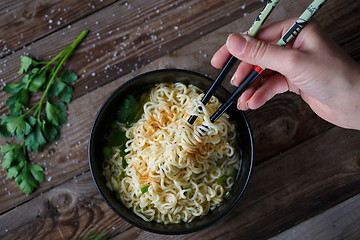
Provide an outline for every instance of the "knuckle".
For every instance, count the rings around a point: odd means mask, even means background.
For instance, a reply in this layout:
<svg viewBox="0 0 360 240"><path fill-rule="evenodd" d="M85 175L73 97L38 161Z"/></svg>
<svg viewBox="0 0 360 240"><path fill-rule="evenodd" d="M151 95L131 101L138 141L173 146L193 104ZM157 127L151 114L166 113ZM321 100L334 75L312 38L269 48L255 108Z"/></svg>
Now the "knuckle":
<svg viewBox="0 0 360 240"><path fill-rule="evenodd" d="M250 47L249 52L249 54L252 59L254 59L255 62L257 62L261 61L264 57L266 53L268 48L268 44L262 41L257 41Z"/></svg>

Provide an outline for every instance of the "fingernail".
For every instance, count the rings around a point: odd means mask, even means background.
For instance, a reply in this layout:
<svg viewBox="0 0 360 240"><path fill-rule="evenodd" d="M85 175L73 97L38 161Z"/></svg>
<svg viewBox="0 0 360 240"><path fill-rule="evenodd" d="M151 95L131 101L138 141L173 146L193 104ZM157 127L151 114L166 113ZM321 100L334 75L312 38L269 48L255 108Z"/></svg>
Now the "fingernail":
<svg viewBox="0 0 360 240"><path fill-rule="evenodd" d="M249 109L248 103L249 101L248 99L245 103L246 110L247 109Z"/></svg>
<svg viewBox="0 0 360 240"><path fill-rule="evenodd" d="M245 38L241 35L237 34L232 34L228 36L226 43L227 46L231 53L231 50L235 51L235 53L242 54L245 50L247 42Z"/></svg>
<svg viewBox="0 0 360 240"><path fill-rule="evenodd" d="M230 84L234 86L235 86L234 82L233 82L235 78L235 76L233 75L230 81Z"/></svg>

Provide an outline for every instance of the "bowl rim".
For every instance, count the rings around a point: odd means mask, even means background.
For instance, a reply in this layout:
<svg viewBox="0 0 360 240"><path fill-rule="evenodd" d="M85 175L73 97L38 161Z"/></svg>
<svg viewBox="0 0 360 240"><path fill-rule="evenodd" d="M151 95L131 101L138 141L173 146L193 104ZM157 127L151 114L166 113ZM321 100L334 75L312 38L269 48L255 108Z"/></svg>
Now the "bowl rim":
<svg viewBox="0 0 360 240"><path fill-rule="evenodd" d="M166 235L174 235L187 234L197 232L217 223L224 219L232 210L236 207L243 196L249 184L250 178L252 174L254 163L254 144L253 135L248 121L243 111L239 111L243 118L247 132L249 135L250 157L248 174L244 182L244 186L241 191L237 196L235 201L231 205L224 214L208 223L196 228L190 230L180 231L166 232L159 230L149 228L145 226L140 225L127 218L118 212L110 203L106 198L94 174L91 158L92 154L92 147L91 147L94 137L93 137L96 125L99 120L99 118L107 105L116 94L122 89L128 85L145 76L159 73L164 72L180 72L204 78L210 81L214 81L209 77L200 73L189 70L172 68L168 68L166 69L160 69L146 72L133 77L124 83L119 86L109 95L101 106L96 115L92 125L88 145L88 158L91 175L96 187L102 198L111 209L120 217L128 223L141 229L150 232ZM226 92L229 92L224 88ZM223 88L221 85L220 88Z"/></svg>

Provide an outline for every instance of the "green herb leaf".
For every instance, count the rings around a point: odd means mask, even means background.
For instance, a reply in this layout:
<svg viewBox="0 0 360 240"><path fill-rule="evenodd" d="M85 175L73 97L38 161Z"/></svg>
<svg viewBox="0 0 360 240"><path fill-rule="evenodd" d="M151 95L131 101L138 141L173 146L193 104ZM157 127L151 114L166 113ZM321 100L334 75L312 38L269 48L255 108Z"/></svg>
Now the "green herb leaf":
<svg viewBox="0 0 360 240"><path fill-rule="evenodd" d="M1 147L1 151L3 154L3 160L2 167L5 169L7 169L14 165L19 163L25 161L25 157L23 153L22 149L20 145L8 143L9 144L6 144Z"/></svg>
<svg viewBox="0 0 360 240"><path fill-rule="evenodd" d="M61 68L67 59L86 35L89 31L85 30L79 36L72 44L68 46L62 51L52 60L48 62L38 62L27 56L23 56L20 60L21 64L19 74L26 73L19 83L9 83L3 88L5 92L11 94L6 103L9 107L10 115L1 117L0 132L0 137L6 136L7 137L16 136L18 141L22 141L20 145L8 143L1 147L2 157L2 167L7 170L7 177L14 178L20 189L29 195L38 185L38 182L44 181L43 168L39 165L30 163L27 158L28 151L37 152L41 150L47 142L56 138L59 134L62 124L66 122L67 117L66 110L66 103L70 102L73 89L67 83L71 84L78 78L71 70L65 70L62 75L58 78ZM29 107L30 95L37 93L43 90L43 94L38 96L39 100L35 105Z"/></svg>
<svg viewBox="0 0 360 240"><path fill-rule="evenodd" d="M53 124L53 125L58 126L60 125L60 121L59 119L61 111L58 107L52 104L48 101L46 101L45 111L47 120Z"/></svg>
<svg viewBox="0 0 360 240"><path fill-rule="evenodd" d="M79 77L70 70L68 69L64 71L62 75L62 78L64 82L70 83L74 83L78 78Z"/></svg>
<svg viewBox="0 0 360 240"><path fill-rule="evenodd" d="M43 121L42 124L42 130L45 137L49 142L53 140L58 138L58 127L54 126L54 125L47 121Z"/></svg>
<svg viewBox="0 0 360 240"><path fill-rule="evenodd" d="M38 63L31 58L27 56L22 56L21 59L21 67L19 71L18 70L18 74L23 74L23 73L28 71L31 65L32 66L36 66Z"/></svg>
<svg viewBox="0 0 360 240"><path fill-rule="evenodd" d="M69 103L71 100L72 94L73 92L73 88L65 83L63 81L61 78L57 78L54 82L54 83L51 87L49 93L50 97L55 98L61 98L63 102Z"/></svg>
<svg viewBox="0 0 360 240"><path fill-rule="evenodd" d="M25 144L29 150L33 152L37 152L41 150L42 148L47 142L42 132L42 125L37 120L36 122L33 126L32 131L26 136L25 140Z"/></svg>
<svg viewBox="0 0 360 240"><path fill-rule="evenodd" d="M55 98L61 98L64 102L69 103L71 100L72 95L73 91L73 88L64 82L66 82L71 83L77 79L77 76L69 70L66 70L63 74L61 78L57 78L54 82L54 83L51 87L49 93L50 97Z"/></svg>
<svg viewBox="0 0 360 240"><path fill-rule="evenodd" d="M69 103L71 100L72 95L73 91L73 88L68 85L67 84L61 93L60 97L64 102Z"/></svg>
<svg viewBox="0 0 360 240"><path fill-rule="evenodd" d="M126 156L125 149L125 145L122 145L120 149L120 155L122 158L122 168L125 169L127 169L125 168L129 165L128 164L125 159L125 154Z"/></svg>
<svg viewBox="0 0 360 240"><path fill-rule="evenodd" d="M109 136L108 143L109 146L119 146L125 144L128 139L127 140L126 135L124 131L119 130L115 129L117 130L112 130Z"/></svg>
<svg viewBox="0 0 360 240"><path fill-rule="evenodd" d="M224 175L218 179L218 183L222 183L226 181L228 178L228 176L226 175Z"/></svg>
<svg viewBox="0 0 360 240"><path fill-rule="evenodd" d="M111 156L113 152L111 148L112 147L107 146L103 148L103 156L106 158Z"/></svg>
<svg viewBox="0 0 360 240"><path fill-rule="evenodd" d="M112 147L117 146L115 147L120 147L120 156L122 159L122 168L125 169L128 165L128 164L125 159L125 154L126 156L125 149L125 143L129 140L126 136L125 132L118 129L114 128L114 126L111 126L111 132L108 138L107 142L107 146L103 148L103 153L104 157L109 157L113 154Z"/></svg>
<svg viewBox="0 0 360 240"><path fill-rule="evenodd" d="M11 137L11 135L7 129L6 124L1 123L0 126L0 138L4 136L5 137Z"/></svg>
<svg viewBox="0 0 360 240"><path fill-rule="evenodd" d="M147 185L141 188L141 190L142 194L146 193L148 190L149 186Z"/></svg>
<svg viewBox="0 0 360 240"><path fill-rule="evenodd" d="M14 167L9 167L7 170L7 178L16 178L14 177L18 176L19 172L21 169L21 167L19 166L12 166Z"/></svg>
<svg viewBox="0 0 360 240"><path fill-rule="evenodd" d="M66 123L67 119L67 113L65 112L67 109L66 105L64 103L60 102L56 102L52 104L57 107L57 108L61 110L58 116L59 124L61 124ZM59 126L60 128L60 125Z"/></svg>
<svg viewBox="0 0 360 240"><path fill-rule="evenodd" d="M58 127L60 127L60 125L66 122L67 116L66 112L64 111L67 109L65 104L61 103L62 102L53 103L53 104L48 101L46 103L45 109L46 119L55 126Z"/></svg>
<svg viewBox="0 0 360 240"><path fill-rule="evenodd" d="M125 159L126 158L122 157L122 168L125 169L127 169L125 168L129 165L128 164Z"/></svg>
<svg viewBox="0 0 360 240"><path fill-rule="evenodd" d="M31 164L29 165L30 171L31 173L35 180L36 180L40 182L44 182L44 174L42 173L43 169L44 168L40 165L36 164Z"/></svg>
<svg viewBox="0 0 360 240"><path fill-rule="evenodd" d="M46 71L44 71L39 74L34 75L31 79L31 80L28 90L34 92L38 92L44 85L46 81ZM37 74L37 71L36 72Z"/></svg>
<svg viewBox="0 0 360 240"><path fill-rule="evenodd" d="M26 106L27 104L28 106L30 95L29 97L29 92L27 89L23 88L16 93L12 96L7 99L6 104L7 106L8 104L10 113L16 115L20 113L21 113L21 108Z"/></svg>
<svg viewBox="0 0 360 240"><path fill-rule="evenodd" d="M7 125L6 123L7 129L12 135L16 135L20 140L24 135L27 135L31 130L31 125L25 121L24 117L22 116L8 116L6 119Z"/></svg>
<svg viewBox="0 0 360 240"><path fill-rule="evenodd" d="M52 86L50 87L49 94L50 97L55 98L59 97L62 92L67 85L63 82L61 78L56 78Z"/></svg>
<svg viewBox="0 0 360 240"><path fill-rule="evenodd" d="M43 175L42 171L43 171L42 167L38 165L27 162L25 162L25 164L21 171L15 179L15 181L19 187L24 193L28 195L33 192L33 190L37 188L38 184L37 179L42 179L43 181Z"/></svg>
<svg viewBox="0 0 360 240"><path fill-rule="evenodd" d="M137 120L138 117L139 107L136 100L132 95L128 95L124 100L124 102L119 108L119 109L117 113L117 117L119 121L119 122L124 123L129 127L133 125L138 119Z"/></svg>
<svg viewBox="0 0 360 240"><path fill-rule="evenodd" d="M17 93L22 89L24 88L24 85L19 83L7 83L3 89L4 91L13 95Z"/></svg>

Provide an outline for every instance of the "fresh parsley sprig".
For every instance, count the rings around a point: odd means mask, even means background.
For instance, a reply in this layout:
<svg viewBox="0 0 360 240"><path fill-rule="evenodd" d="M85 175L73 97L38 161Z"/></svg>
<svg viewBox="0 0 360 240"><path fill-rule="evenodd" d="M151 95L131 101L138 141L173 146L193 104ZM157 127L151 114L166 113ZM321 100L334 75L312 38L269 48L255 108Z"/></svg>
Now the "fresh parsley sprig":
<svg viewBox="0 0 360 240"><path fill-rule="evenodd" d="M73 90L71 85L78 77L70 70L61 71L65 62L87 34L88 30L84 30L73 43L65 48L54 58L48 62L39 62L27 56L21 57L21 66L18 74L25 74L19 83L7 83L3 90L11 95L6 102L9 109L9 115L1 117L0 132L0 137L15 137L19 143L15 144L9 142L1 147L1 151L3 155L3 160L2 167L7 170L7 178L13 178L21 190L27 194L32 193L37 187L39 182L44 181L43 168L39 165L28 162L28 151L35 152L42 150L45 145L58 137L62 124L66 123L67 117L66 112L67 108L66 104L70 102ZM32 94L41 96L38 102L32 106L29 106Z"/></svg>

